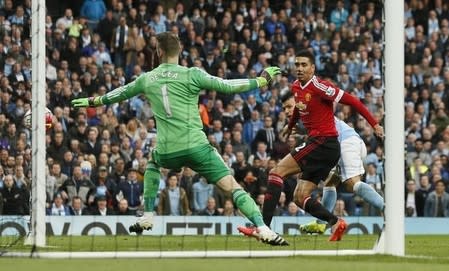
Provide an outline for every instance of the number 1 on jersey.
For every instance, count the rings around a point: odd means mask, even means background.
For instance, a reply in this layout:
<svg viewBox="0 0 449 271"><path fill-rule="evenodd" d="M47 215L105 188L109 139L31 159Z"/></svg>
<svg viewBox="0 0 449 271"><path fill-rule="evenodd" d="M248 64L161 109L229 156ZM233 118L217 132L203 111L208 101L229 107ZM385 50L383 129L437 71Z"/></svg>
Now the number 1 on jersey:
<svg viewBox="0 0 449 271"><path fill-rule="evenodd" d="M171 110L169 101L168 96L168 89L166 84L163 84L161 87L162 98L164 107L167 117L171 117L172 116L172 112Z"/></svg>

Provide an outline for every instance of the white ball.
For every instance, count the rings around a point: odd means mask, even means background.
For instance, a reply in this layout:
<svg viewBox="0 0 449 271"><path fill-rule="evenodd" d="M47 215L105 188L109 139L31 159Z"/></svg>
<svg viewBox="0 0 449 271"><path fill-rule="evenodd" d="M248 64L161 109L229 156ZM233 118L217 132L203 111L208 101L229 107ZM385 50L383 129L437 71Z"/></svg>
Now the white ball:
<svg viewBox="0 0 449 271"><path fill-rule="evenodd" d="M46 130L52 128L53 120L53 114L49 108L46 108L45 117L45 124ZM24 114L23 119L23 121L22 121L25 128L31 129L32 125L32 114L31 110L29 110Z"/></svg>
<svg viewBox="0 0 449 271"><path fill-rule="evenodd" d="M31 129L32 123L32 115L31 110L29 110L24 114L23 119L23 124L25 128Z"/></svg>

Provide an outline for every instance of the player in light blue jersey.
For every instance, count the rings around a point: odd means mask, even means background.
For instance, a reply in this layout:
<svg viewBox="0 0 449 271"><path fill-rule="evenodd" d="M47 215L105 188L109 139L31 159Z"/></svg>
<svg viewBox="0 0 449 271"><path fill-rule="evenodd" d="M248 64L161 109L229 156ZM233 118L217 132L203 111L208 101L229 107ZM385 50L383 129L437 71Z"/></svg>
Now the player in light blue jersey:
<svg viewBox="0 0 449 271"><path fill-rule="evenodd" d="M359 196L367 202L382 211L384 207L384 200L381 195L377 193L375 189L361 180L361 178L365 172L364 168L363 161L366 156L367 152L365 144L359 134L351 127L343 121L335 117L336 127L339 135L338 139L340 143L341 153L341 157L338 163L340 174L334 169L329 175L325 183L323 190L322 205L331 212L333 211L337 198L336 186L340 183L340 177L345 186L346 190ZM314 220L307 224L300 225L300 231L307 233L324 233L326 226L325 222Z"/></svg>

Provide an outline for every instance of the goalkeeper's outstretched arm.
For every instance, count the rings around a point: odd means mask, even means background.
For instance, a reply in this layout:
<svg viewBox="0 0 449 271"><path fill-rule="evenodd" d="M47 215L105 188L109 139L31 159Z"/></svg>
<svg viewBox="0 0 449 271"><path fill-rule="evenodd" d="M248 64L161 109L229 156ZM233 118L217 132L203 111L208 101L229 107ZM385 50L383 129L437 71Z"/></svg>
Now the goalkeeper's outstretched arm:
<svg viewBox="0 0 449 271"><path fill-rule="evenodd" d="M143 92L142 83L143 78L141 74L135 81L129 83L124 86L119 87L105 94L106 95L84 98L80 98L72 100L72 106L77 107L94 107L103 105L107 105L119 102L124 100L129 99Z"/></svg>
<svg viewBox="0 0 449 271"><path fill-rule="evenodd" d="M219 92L230 94L243 92L262 87L267 86L272 82L274 76L280 74L280 69L277 67L267 67L263 72L260 77L253 79L230 79L228 80L213 76L207 73L200 69L196 68L191 68L191 81L196 84L202 89L215 90Z"/></svg>

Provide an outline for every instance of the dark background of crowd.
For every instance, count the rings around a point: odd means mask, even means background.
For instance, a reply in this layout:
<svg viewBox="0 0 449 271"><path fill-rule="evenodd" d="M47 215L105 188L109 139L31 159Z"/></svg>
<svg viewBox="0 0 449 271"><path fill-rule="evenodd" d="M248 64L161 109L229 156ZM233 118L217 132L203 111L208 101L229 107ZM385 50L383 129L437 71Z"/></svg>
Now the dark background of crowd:
<svg viewBox="0 0 449 271"><path fill-rule="evenodd" d="M180 65L199 67L214 75L224 78L255 78L266 66L275 65L281 68L282 74L271 87L227 97L213 91L203 92L199 101L199 109L209 141L222 155L237 180L261 205L269 170L301 140L303 136L284 138L278 134L287 121L281 107L280 97L285 94L296 77L294 63L295 52L309 48L315 54L317 74L332 81L339 87L360 98L379 121L383 121L383 49L382 2L357 0L335 1L313 0L259 1L213 1L99 0L84 0L61 1L47 0L46 35L46 83L47 105L54 115L54 126L47 134L47 190L48 213L53 215L86 214L135 214L141 207L143 185L142 181L148 155L156 145L156 126L150 106L142 96L111 106L76 110L69 105L73 98L103 94L129 82L158 65L155 47L155 34L166 31L177 32L183 44ZM406 214L410 216L449 216L449 194L440 191L449 188L449 117L449 4L441 0L405 0L405 98L406 176ZM0 214L28 214L31 170L30 131L23 127L23 115L30 109L31 85L30 0L0 0L0 202ZM235 215L231 201L186 167L180 173L162 169L158 214L172 214ZM385 182L383 172L383 146L374 136L371 127L349 107L339 105L337 115L355 128L364 140L368 150L365 181L382 193ZM375 215L379 214L358 198L339 188L339 201L334 212L339 215ZM276 215L303 215L302 211L290 203L297 176L287 179ZM181 187L176 203L170 202L170 192Z"/></svg>

